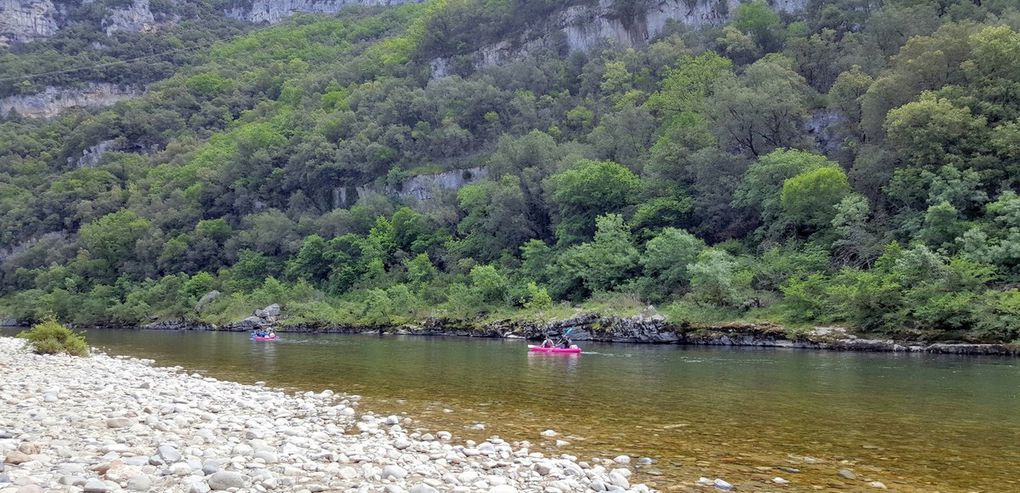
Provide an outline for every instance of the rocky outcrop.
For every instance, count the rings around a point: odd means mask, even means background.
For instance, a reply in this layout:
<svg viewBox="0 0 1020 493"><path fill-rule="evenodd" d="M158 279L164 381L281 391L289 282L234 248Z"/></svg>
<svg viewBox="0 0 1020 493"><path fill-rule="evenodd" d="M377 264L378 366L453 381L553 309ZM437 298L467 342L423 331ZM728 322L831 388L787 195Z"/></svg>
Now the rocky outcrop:
<svg viewBox="0 0 1020 493"><path fill-rule="evenodd" d="M15 43L27 42L39 38L51 36L56 33L59 28L57 18L59 13L51 0L0 0L0 47Z"/></svg>
<svg viewBox="0 0 1020 493"><path fill-rule="evenodd" d="M82 151L82 155L77 157L71 157L67 158L67 163L75 168L81 168L85 167L90 168L97 166L105 153L111 150L115 150L119 149L116 138L102 141L95 145L89 147Z"/></svg>
<svg viewBox="0 0 1020 493"><path fill-rule="evenodd" d="M83 2L81 7L70 2L59 2L55 4L50 0L0 0L0 46L30 41L51 36L73 21L76 9L84 7L90 8L90 2ZM110 8L101 22L102 30L109 36L118 31L139 32L150 32L156 30L159 25L176 20L176 16L165 16L157 20L150 7L150 0L132 0L129 4L121 8Z"/></svg>
<svg viewBox="0 0 1020 493"><path fill-rule="evenodd" d="M0 100L0 117L7 117L13 113L30 118L50 118L56 116L62 111L73 107L94 108L108 106L117 102L133 98L144 94L142 89L131 87L121 87L117 85L108 83L91 83L82 88L66 88L48 87L42 92L38 94L10 96Z"/></svg>
<svg viewBox="0 0 1020 493"><path fill-rule="evenodd" d="M103 27L107 36L111 35L115 32L119 31L136 32L151 32L156 29L157 24L153 14L150 9L149 0L133 0L131 4L121 9L114 9L110 13L103 21Z"/></svg>
<svg viewBox="0 0 1020 493"><path fill-rule="evenodd" d="M331 201L333 208L343 208L352 206L358 199L371 194L379 194L408 200L414 204L422 205L433 200L441 190L454 191L466 185L485 179L489 176L488 168L483 166L452 170L436 173L416 175L403 181L399 185L392 187L374 184L358 186L339 186L332 189Z"/></svg>
<svg viewBox="0 0 1020 493"><path fill-rule="evenodd" d="M813 112L805 124L805 129L815 140L820 150L829 157L833 156L841 150L844 140L848 137L843 128L848 119L841 113L836 111L826 110L820 110Z"/></svg>
<svg viewBox="0 0 1020 493"><path fill-rule="evenodd" d="M352 6L384 6L397 5L405 3L416 3L423 0L254 0L248 5L238 5L226 10L225 15L231 18L259 24L273 24L281 21L295 13L335 14L344 8Z"/></svg>
<svg viewBox="0 0 1020 493"><path fill-rule="evenodd" d="M654 2L647 8L627 17L618 14L613 0L599 0L596 4L574 5L562 10L542 28L530 30L513 39L504 40L477 50L470 56L476 69L494 66L512 61L522 56L543 51L562 52L588 51L604 43L611 42L627 47L645 45L650 40L664 31L669 23L674 22L688 26L698 26L719 24L729 20L742 0L661 0ZM769 2L775 10L783 12L795 12L803 9L807 4L807 0L774 0ZM449 59L439 58L431 62L433 79L448 75Z"/></svg>
<svg viewBox="0 0 1020 493"><path fill-rule="evenodd" d="M440 173L419 175L406 180L394 191L399 198L408 198L420 201L427 201L432 199L438 190L456 190L468 184L484 179L488 177L488 167L475 167L473 168L452 170Z"/></svg>

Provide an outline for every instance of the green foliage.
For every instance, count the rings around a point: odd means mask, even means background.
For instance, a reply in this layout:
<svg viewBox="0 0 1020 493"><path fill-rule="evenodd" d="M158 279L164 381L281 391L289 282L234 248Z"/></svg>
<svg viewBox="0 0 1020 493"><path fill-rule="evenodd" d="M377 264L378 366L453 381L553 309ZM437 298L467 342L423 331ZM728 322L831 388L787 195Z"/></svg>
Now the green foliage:
<svg viewBox="0 0 1020 493"><path fill-rule="evenodd" d="M741 270L737 260L727 252L717 249L707 249L698 255L697 261L688 267L691 277L691 287L692 297L697 300L718 306L733 307L739 307L749 298L751 276L749 272Z"/></svg>
<svg viewBox="0 0 1020 493"><path fill-rule="evenodd" d="M595 218L601 215L620 211L632 203L639 186L638 177L628 169L614 162L602 161L580 160L564 171L550 178L549 184L550 198L557 214L556 235L561 244L567 245L590 239L595 231Z"/></svg>
<svg viewBox="0 0 1020 493"><path fill-rule="evenodd" d="M690 266L696 262L700 253L705 247L704 242L686 231L674 228L667 228L647 242L641 259L644 275L651 280L655 291L661 294L666 294L672 291L683 291L690 285Z"/></svg>
<svg viewBox="0 0 1020 493"><path fill-rule="evenodd" d="M0 55L0 72L40 76L0 81L0 97L99 82L148 88L144 95L107 108L71 110L49 120L6 116L0 127L0 312L30 322L51 314L75 324L142 324L156 317L231 322L270 302L284 303L291 324L401 324L432 315L469 318L497 315L519 308L555 317L579 306L632 313L656 302L683 320L712 321L782 317L794 323L840 323L860 331L908 337L998 341L1016 338L1016 290L1020 277L1020 201L1014 193L1020 185L1020 35L1010 2L813 2L801 11L781 14L759 1L737 5L729 25L666 29L635 47L605 45L564 57L553 49L530 48L497 66L479 67L479 49L543 33L565 8L594 5L587 1L443 0L374 9L346 9L336 16L300 16L260 29L223 19L221 4L153 1L161 28L148 33L101 33L107 3L66 5L67 23L56 36L14 46ZM654 5L643 0L613 2L610 13L626 26ZM196 311L197 300L214 288L222 294Z"/></svg>
<svg viewBox="0 0 1020 493"><path fill-rule="evenodd" d="M825 166L804 172L787 179L783 183L780 199L785 220L796 225L817 228L829 226L836 213L836 207L851 191L846 174L840 167Z"/></svg>
<svg viewBox="0 0 1020 493"><path fill-rule="evenodd" d="M30 330L19 333L18 337L26 339L34 352L40 354L53 354L64 353L74 356L87 356L90 351L83 335L75 332L62 325L53 318L48 318L32 326Z"/></svg>
<svg viewBox="0 0 1020 493"><path fill-rule="evenodd" d="M621 216L616 213L597 217L594 241L575 246L563 252L559 260L564 271L570 276L581 280L586 290L590 292L609 291L621 285L635 273L639 260L639 254L634 245L629 231L626 227Z"/></svg>

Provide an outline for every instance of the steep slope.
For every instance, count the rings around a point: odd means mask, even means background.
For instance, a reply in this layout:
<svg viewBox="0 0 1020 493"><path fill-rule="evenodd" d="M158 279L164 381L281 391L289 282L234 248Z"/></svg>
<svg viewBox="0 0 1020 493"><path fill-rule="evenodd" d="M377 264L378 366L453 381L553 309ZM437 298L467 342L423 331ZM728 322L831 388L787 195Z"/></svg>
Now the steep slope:
<svg viewBox="0 0 1020 493"><path fill-rule="evenodd" d="M0 125L0 311L27 321L51 312L78 323L138 323L155 317L229 321L270 302L282 302L290 324L402 324L429 316L475 319L515 310L541 317L572 313L555 302L587 303L624 312L656 303L680 322L762 318L798 323L839 323L867 332L929 338L1008 341L1017 337L1020 263L1016 256L1018 168L1020 14L1011 5L964 2L817 2L782 12L758 1L733 8L730 22L690 25L662 20L653 8L687 13L671 2L437 1L372 8L343 8L337 16L295 16L260 30L222 16L224 5L201 4L203 11L150 33L101 30L103 14L3 53L3 72L37 66L55 69L43 77L1 82L8 97L85 83L147 84L145 94L100 111L69 110L47 121L10 117ZM578 35L571 46L562 12L590 12L591 38ZM56 70L98 55L117 64L79 73ZM478 54L504 42L510 56L478 64ZM153 57L135 61L138 46L149 46Z"/></svg>

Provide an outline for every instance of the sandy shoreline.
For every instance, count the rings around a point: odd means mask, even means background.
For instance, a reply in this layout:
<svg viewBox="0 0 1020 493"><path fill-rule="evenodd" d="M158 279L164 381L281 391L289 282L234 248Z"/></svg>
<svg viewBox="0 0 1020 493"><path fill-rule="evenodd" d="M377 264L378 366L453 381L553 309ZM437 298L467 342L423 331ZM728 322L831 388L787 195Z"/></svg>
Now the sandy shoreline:
<svg viewBox="0 0 1020 493"><path fill-rule="evenodd" d="M244 492L288 491L387 492L485 492L650 491L643 485L630 485L628 466L608 460L588 464L568 455L553 457L529 451L529 442L508 443L495 437L480 443L460 442L448 432L420 433L406 430L414 421L405 416L378 416L358 409L358 397L325 392L290 394L277 390L186 374L178 368L153 367L150 361L96 354L87 358L30 354L19 339L0 337L0 453L5 463L0 471L0 493L141 491L202 492L213 490Z"/></svg>

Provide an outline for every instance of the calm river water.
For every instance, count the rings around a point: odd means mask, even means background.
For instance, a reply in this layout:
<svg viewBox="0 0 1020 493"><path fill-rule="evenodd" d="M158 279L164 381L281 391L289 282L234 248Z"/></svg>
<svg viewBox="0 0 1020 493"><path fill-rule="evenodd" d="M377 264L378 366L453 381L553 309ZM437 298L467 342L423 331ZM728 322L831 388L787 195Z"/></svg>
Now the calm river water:
<svg viewBox="0 0 1020 493"><path fill-rule="evenodd" d="M742 491L874 490L866 483L881 480L891 491L923 492L1020 491L1020 360L999 358L829 352L797 350L687 348L675 346L587 344L582 356L527 354L524 340L283 334L283 341L256 344L240 333L89 330L89 342L114 354L151 358L161 365L178 365L219 378L301 390L331 389L365 396L365 409L385 413L407 413L431 431L446 429L462 437L480 439L496 434L508 440L530 440L537 448L550 453L570 453L584 459L625 454L655 458L655 465L640 469L635 478L665 491L702 491L692 485L700 476L724 478ZM553 428L570 444L557 449L540 431ZM837 475L842 468L855 472L856 481ZM791 482L782 488L770 482L777 475ZM486 425L484 431L467 429L476 422Z"/></svg>

